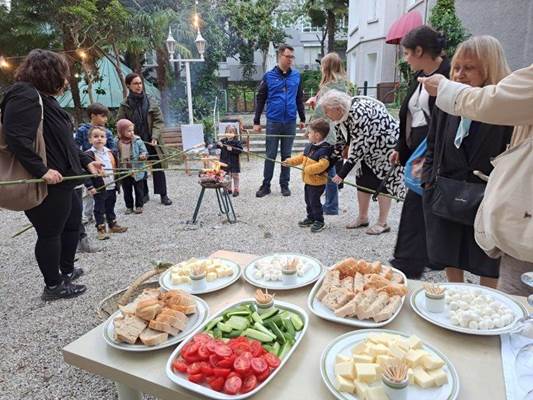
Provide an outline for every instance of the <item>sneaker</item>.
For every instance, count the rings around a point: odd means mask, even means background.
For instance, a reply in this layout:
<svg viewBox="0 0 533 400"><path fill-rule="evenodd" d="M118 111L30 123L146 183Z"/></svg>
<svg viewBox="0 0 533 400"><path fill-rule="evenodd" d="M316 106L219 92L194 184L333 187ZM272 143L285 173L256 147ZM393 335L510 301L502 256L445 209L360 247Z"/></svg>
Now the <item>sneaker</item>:
<svg viewBox="0 0 533 400"><path fill-rule="evenodd" d="M233 191L233 197L238 197L239 195L239 191Z"/></svg>
<svg viewBox="0 0 533 400"><path fill-rule="evenodd" d="M303 220L299 222L298 221L298 226L302 227L304 228L309 227L313 225L315 221L307 217Z"/></svg>
<svg viewBox="0 0 533 400"><path fill-rule="evenodd" d="M291 192L289 188L287 187L281 187L281 192L284 197L286 197L291 196Z"/></svg>
<svg viewBox="0 0 533 400"><path fill-rule="evenodd" d="M166 206L168 206L172 204L172 202L168 197L167 195L161 195L161 203Z"/></svg>
<svg viewBox="0 0 533 400"><path fill-rule="evenodd" d="M84 270L81 268L74 268L74 270L70 273L66 274L62 274L63 280L66 282L72 282L76 280L81 276L84 274Z"/></svg>
<svg viewBox="0 0 533 400"><path fill-rule="evenodd" d="M114 222L109 223L109 232L114 233L122 233L126 232L128 228L126 227L120 226L116 221L112 221Z"/></svg>
<svg viewBox="0 0 533 400"><path fill-rule="evenodd" d="M103 224L97 226L97 239L100 240L105 240L110 238L106 231L106 226Z"/></svg>
<svg viewBox="0 0 533 400"><path fill-rule="evenodd" d="M312 225L310 230L311 230L312 233L316 233L322 231L324 228L325 230L325 223L321 221L315 221Z"/></svg>
<svg viewBox="0 0 533 400"><path fill-rule="evenodd" d="M133 213L134 212L133 208L127 208L125 212L126 215L129 215Z"/></svg>
<svg viewBox="0 0 533 400"><path fill-rule="evenodd" d="M79 240L79 241L77 249L80 253L95 253L101 250L97 248L92 244L87 236L84 237Z"/></svg>
<svg viewBox="0 0 533 400"><path fill-rule="evenodd" d="M257 192L256 193L256 197L261 198L271 193L271 191L269 187L265 186L261 186Z"/></svg>
<svg viewBox="0 0 533 400"><path fill-rule="evenodd" d="M64 280L61 283L54 287L45 286L41 298L44 301L51 301L66 298L71 298L79 296L83 294L87 289L85 285L74 284L69 281Z"/></svg>
<svg viewBox="0 0 533 400"><path fill-rule="evenodd" d="M143 212L143 208L141 207L137 207L134 211L135 214L142 214Z"/></svg>

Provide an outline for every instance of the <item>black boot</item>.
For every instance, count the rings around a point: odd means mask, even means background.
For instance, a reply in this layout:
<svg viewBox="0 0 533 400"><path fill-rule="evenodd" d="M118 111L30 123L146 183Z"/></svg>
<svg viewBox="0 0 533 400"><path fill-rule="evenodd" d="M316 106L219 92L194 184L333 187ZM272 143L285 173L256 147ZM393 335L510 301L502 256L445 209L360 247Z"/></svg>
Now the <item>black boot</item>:
<svg viewBox="0 0 533 400"><path fill-rule="evenodd" d="M172 204L172 202L168 197L167 195L161 195L161 203L166 206L168 206Z"/></svg>

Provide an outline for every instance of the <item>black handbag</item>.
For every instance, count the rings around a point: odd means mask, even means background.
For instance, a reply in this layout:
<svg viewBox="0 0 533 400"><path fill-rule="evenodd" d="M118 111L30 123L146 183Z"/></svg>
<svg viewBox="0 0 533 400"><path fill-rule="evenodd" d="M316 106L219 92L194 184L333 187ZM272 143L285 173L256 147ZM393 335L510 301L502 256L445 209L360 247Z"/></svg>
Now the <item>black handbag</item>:
<svg viewBox="0 0 533 400"><path fill-rule="evenodd" d="M430 197L429 202L432 213L442 218L465 225L473 226L477 211L483 199L486 183L477 183L443 177L439 173L443 158L445 146L444 140L443 140L439 163L436 175L433 182L432 189L428 193Z"/></svg>

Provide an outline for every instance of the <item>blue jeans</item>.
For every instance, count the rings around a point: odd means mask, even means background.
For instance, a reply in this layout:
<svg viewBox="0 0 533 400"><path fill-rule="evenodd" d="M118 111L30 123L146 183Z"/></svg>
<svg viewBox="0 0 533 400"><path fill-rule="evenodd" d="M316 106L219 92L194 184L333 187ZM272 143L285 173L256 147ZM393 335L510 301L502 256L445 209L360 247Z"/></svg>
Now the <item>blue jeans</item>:
<svg viewBox="0 0 533 400"><path fill-rule="evenodd" d="M325 202L323 206L323 213L331 215L338 215L339 211L338 202L338 185L331 181L331 180L336 174L335 166L332 166L328 172L328 183L326 184L325 195Z"/></svg>
<svg viewBox="0 0 533 400"><path fill-rule="evenodd" d="M296 132L296 122L284 123L272 122L267 120L266 133L266 157L272 159L276 159L279 145L281 152L281 160L283 161L291 156L293 144ZM263 181L263 187L270 187L270 183L273 177L274 167L274 161L265 160L264 166ZM290 179L290 167L281 167L280 179L279 182L281 187L288 187ZM268 136L271 135L289 135L286 137L282 137Z"/></svg>

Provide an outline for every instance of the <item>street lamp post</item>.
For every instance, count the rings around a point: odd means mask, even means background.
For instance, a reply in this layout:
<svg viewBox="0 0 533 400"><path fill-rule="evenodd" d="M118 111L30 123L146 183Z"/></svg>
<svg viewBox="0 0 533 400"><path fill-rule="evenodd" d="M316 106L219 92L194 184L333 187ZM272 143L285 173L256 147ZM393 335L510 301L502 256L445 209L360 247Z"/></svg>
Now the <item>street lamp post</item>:
<svg viewBox="0 0 533 400"><path fill-rule="evenodd" d="M189 125L194 123L193 117L192 96L190 69L190 63L195 62L204 62L204 54L206 45L206 41L202 36L198 27L197 36L195 40L195 44L200 55L200 59L182 59L180 54L178 51L178 57L174 58L176 47L176 42L172 35L171 29L169 26L169 33L166 42L167 49L169 53L169 61L172 63L178 63L179 68L181 68L181 63L185 64L186 75L187 91L188 108L189 118Z"/></svg>

